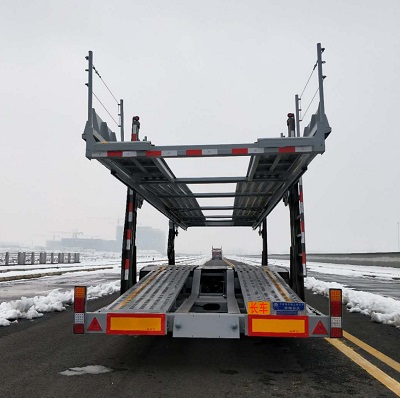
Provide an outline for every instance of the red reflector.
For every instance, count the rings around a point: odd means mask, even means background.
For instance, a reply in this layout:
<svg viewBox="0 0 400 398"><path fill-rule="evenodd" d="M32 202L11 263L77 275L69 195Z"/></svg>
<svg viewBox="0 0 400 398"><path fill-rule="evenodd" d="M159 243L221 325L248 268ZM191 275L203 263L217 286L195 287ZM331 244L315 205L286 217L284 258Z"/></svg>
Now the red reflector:
<svg viewBox="0 0 400 398"><path fill-rule="evenodd" d="M76 334L84 334L84 324L74 324L73 327L73 333Z"/></svg>
<svg viewBox="0 0 400 398"><path fill-rule="evenodd" d="M291 147L283 147L279 148L279 153L290 153L295 152L295 147L293 146L289 146Z"/></svg>
<svg viewBox="0 0 400 398"><path fill-rule="evenodd" d="M156 157L161 156L161 151L146 151L146 156L149 157Z"/></svg>
<svg viewBox="0 0 400 398"><path fill-rule="evenodd" d="M248 148L236 148L232 149L232 155L239 155L243 154L244 155L248 154Z"/></svg>
<svg viewBox="0 0 400 398"><path fill-rule="evenodd" d="M186 150L186 156L201 156L202 154L202 150L200 149L198 150Z"/></svg>
<svg viewBox="0 0 400 398"><path fill-rule="evenodd" d="M107 156L110 157L122 157L122 151L107 151Z"/></svg>
<svg viewBox="0 0 400 398"><path fill-rule="evenodd" d="M85 300L83 299L76 299L76 301L74 303L74 312L77 313L84 313L85 311Z"/></svg>
<svg viewBox="0 0 400 398"><path fill-rule="evenodd" d="M96 317L94 317L87 330L88 331L102 331L102 330L101 326Z"/></svg>
<svg viewBox="0 0 400 398"><path fill-rule="evenodd" d="M323 321L319 321L315 327L312 333L312 334L317 335L328 335L328 333L325 327L322 322Z"/></svg>
<svg viewBox="0 0 400 398"><path fill-rule="evenodd" d="M339 338L343 337L343 330L340 328L331 328L331 332L330 337L333 338Z"/></svg>

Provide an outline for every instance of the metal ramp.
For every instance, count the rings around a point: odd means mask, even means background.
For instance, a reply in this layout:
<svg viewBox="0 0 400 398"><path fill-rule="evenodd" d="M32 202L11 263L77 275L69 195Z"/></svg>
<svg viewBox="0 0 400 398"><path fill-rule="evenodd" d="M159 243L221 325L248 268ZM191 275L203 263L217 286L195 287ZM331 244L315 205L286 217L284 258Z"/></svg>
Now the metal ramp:
<svg viewBox="0 0 400 398"><path fill-rule="evenodd" d="M302 302L293 290L292 291L289 287L277 273L271 271L266 267L256 267L251 265L242 264L234 266L238 275L245 304L247 309L248 302Z"/></svg>
<svg viewBox="0 0 400 398"><path fill-rule="evenodd" d="M120 312L149 313L166 313L170 310L188 278L190 273L196 266L167 266L165 267L160 267L148 274L130 289L122 295L106 309L107 311Z"/></svg>

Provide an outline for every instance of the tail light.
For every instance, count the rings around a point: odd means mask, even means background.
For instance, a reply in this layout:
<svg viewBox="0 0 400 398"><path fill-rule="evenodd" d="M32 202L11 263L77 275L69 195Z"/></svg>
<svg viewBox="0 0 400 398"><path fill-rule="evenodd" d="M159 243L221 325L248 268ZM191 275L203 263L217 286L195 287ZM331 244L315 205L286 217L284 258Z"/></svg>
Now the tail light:
<svg viewBox="0 0 400 398"><path fill-rule="evenodd" d="M330 316L331 328L330 337L335 338L339 338L343 337L342 322L342 289L329 289L330 312Z"/></svg>
<svg viewBox="0 0 400 398"><path fill-rule="evenodd" d="M73 330L74 334L85 334L85 323L86 301L86 286L76 286L74 289L74 323Z"/></svg>

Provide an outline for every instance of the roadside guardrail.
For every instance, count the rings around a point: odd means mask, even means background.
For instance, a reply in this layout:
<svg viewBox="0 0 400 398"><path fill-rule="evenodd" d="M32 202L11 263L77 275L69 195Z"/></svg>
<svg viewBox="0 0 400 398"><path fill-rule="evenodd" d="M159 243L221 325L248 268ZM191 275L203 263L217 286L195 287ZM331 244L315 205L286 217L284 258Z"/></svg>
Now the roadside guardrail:
<svg viewBox="0 0 400 398"><path fill-rule="evenodd" d="M10 252L0 253L0 266L17 265L51 264L78 263L80 263L80 253L72 253L36 252Z"/></svg>

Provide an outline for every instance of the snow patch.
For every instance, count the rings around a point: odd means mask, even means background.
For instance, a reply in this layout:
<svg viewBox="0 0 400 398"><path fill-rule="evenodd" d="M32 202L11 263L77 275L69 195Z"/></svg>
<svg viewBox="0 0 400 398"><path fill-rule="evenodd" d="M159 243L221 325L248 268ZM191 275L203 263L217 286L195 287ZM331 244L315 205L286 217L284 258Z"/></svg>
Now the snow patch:
<svg viewBox="0 0 400 398"><path fill-rule="evenodd" d="M43 313L56 311L60 312L66 309L67 306L73 303L73 290L62 292L57 289L55 289L46 296L36 296L32 298L22 297L18 300L14 300L9 302L4 302L0 303L0 326L10 326L12 320L23 319L33 319L43 316ZM120 290L120 280L102 284L95 286L90 286L87 290L88 300L90 300L112 294Z"/></svg>
<svg viewBox="0 0 400 398"><path fill-rule="evenodd" d="M342 300L350 312L357 312L370 317L372 321L390 325L400 328L400 302L392 298L382 296L368 292L354 290L336 282L327 282L321 281L313 277L307 277L305 280L305 287L315 293L328 297L330 288L338 288L342 289Z"/></svg>
<svg viewBox="0 0 400 398"><path fill-rule="evenodd" d="M105 373L112 372L112 369L106 367L101 365L88 365L90 366L82 367L75 367L59 373L62 375L67 376L72 376L88 374L101 374Z"/></svg>

